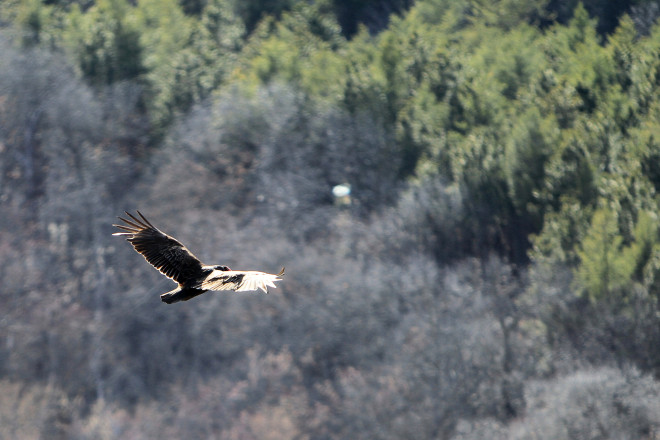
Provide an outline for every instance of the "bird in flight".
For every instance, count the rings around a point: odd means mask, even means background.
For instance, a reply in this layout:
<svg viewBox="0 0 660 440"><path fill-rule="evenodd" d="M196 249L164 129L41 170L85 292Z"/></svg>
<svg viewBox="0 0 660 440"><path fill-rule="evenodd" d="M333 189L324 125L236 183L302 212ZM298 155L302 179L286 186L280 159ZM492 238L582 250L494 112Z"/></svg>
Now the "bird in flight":
<svg viewBox="0 0 660 440"><path fill-rule="evenodd" d="M167 235L156 228L137 210L139 218L125 211L129 219L118 217L126 225L112 225L123 231L112 234L118 236L124 236L129 243L153 266L166 276L178 283L177 288L161 295L162 301L168 304L188 300L210 290L215 291L229 290L236 291L251 291L260 289L266 293L268 287L276 287L274 283L284 274L284 267L277 275L256 271L235 271L226 266L220 265L205 265L182 244L172 237Z"/></svg>

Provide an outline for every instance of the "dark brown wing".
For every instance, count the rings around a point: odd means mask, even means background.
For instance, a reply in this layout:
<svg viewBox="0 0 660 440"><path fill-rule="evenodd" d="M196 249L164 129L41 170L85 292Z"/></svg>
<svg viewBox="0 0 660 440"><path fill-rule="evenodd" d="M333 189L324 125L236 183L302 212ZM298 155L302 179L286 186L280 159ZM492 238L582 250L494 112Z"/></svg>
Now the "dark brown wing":
<svg viewBox="0 0 660 440"><path fill-rule="evenodd" d="M195 280L199 280L203 275L202 264L187 248L174 238L165 234L153 226L138 210L139 219L126 211L131 220L119 217L127 225L112 225L124 231L112 235L123 236L132 244L136 251L143 255L148 262L166 276L181 284L186 284Z"/></svg>

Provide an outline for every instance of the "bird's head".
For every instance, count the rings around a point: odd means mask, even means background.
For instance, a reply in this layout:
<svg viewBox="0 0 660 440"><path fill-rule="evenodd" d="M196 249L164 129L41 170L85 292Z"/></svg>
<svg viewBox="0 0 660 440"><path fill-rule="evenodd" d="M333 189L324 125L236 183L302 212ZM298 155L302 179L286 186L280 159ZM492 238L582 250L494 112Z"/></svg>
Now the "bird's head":
<svg viewBox="0 0 660 440"><path fill-rule="evenodd" d="M228 271L232 270L227 266L223 265L217 265L213 267L215 268L213 269L223 271Z"/></svg>

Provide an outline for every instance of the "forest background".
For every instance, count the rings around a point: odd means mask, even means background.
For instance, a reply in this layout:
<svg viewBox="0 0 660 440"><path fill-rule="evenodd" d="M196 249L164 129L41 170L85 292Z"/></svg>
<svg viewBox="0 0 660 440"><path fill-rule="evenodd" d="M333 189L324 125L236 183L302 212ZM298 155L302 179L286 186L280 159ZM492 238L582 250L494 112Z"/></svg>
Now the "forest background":
<svg viewBox="0 0 660 440"><path fill-rule="evenodd" d="M484 0L4 0L0 10L0 437L28 439L200 438L233 439L660 439L660 92L660 3L655 1ZM123 241L111 236L116 215L139 208L156 226L180 239L205 262L273 272L286 265L285 279L269 294L211 293L171 307L157 297L173 287ZM350 197L335 198L331 189L350 184Z"/></svg>

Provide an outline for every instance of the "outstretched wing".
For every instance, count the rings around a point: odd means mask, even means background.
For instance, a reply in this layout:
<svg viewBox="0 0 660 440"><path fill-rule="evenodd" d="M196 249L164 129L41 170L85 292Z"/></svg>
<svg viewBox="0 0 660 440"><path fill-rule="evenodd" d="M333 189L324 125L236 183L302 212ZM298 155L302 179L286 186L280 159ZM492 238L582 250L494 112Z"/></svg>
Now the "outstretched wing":
<svg viewBox="0 0 660 440"><path fill-rule="evenodd" d="M165 234L153 226L138 210L139 219L126 211L131 220L119 217L127 225L112 225L124 231L112 234L119 236L125 236L138 253L142 254L148 262L166 276L181 284L185 284L203 276L202 263L187 248L174 238Z"/></svg>
<svg viewBox="0 0 660 440"><path fill-rule="evenodd" d="M250 291L260 289L268 294L267 288L270 287L276 288L275 281L281 281L280 277L285 273L283 268L277 275L256 271L230 271L215 270L210 274L206 278L201 284L199 288L206 290L212 290L219 291L223 290L244 291Z"/></svg>

